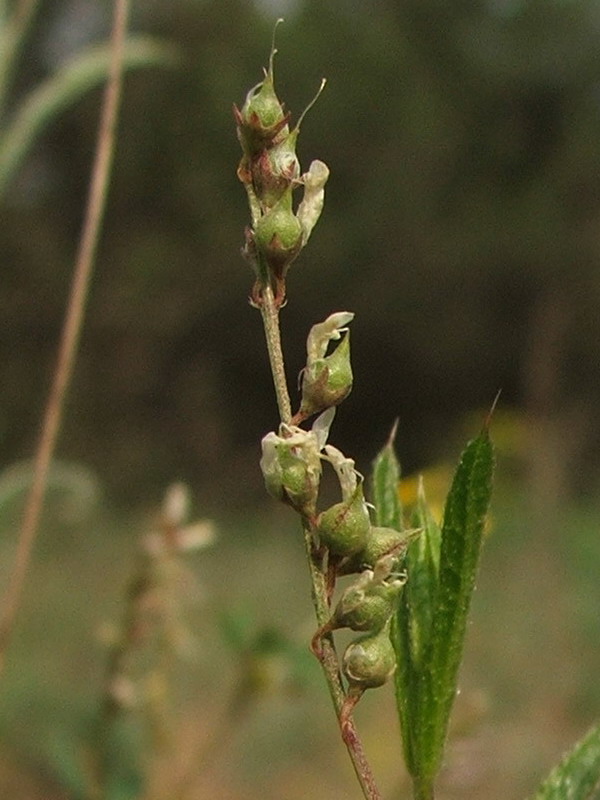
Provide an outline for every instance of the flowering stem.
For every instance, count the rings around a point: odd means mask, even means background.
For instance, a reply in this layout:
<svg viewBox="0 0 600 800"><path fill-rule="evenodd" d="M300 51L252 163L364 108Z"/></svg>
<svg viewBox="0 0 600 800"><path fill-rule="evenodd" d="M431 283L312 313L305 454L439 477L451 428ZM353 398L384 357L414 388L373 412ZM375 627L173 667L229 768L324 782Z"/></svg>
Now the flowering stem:
<svg viewBox="0 0 600 800"><path fill-rule="evenodd" d="M331 635L325 635L322 641L322 653L320 661L342 732L342 736L350 757L365 800L381 800L381 796L375 782L374 776L352 718L343 719L342 714L346 696L339 669L338 657ZM271 286L265 286L262 292L261 310L268 352L281 420L284 424L290 424L292 418L290 401L286 379L279 324L279 313ZM305 546L312 587L312 599L318 626L322 626L330 619L330 612L327 587L327 581L322 562L315 553L313 532L310 523L306 520L303 525Z"/></svg>
<svg viewBox="0 0 600 800"><path fill-rule="evenodd" d="M270 363L281 423L290 424L292 416L290 399L287 386L284 361L282 349L279 322L279 312L271 286L267 284L262 289L262 301L260 306Z"/></svg>

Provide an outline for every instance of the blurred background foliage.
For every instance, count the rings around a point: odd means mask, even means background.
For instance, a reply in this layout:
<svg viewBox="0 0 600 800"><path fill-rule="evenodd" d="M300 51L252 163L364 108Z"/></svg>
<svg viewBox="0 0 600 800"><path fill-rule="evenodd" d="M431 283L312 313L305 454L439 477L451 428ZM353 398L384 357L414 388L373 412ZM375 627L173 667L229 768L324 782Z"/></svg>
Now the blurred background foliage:
<svg viewBox="0 0 600 800"><path fill-rule="evenodd" d="M500 448L499 491L475 614L466 681L504 699L476 740L456 755L457 797L522 797L598 709L598 508L594 496L600 484L600 2L596 0L260 0L148 0L136 4L132 32L152 34L179 48L180 69L149 68L128 74L108 209L82 344L59 450L66 464L83 465L74 481L96 482L110 508L148 508L175 477L189 483L202 513L215 514L227 502L224 542L198 560L212 610L252 602L260 619L278 622L300 643L309 639L311 626L301 552L286 515L267 506L257 463L258 439L277 422L259 316L246 302L253 276L239 255L249 211L235 171L240 156L231 109L261 77L276 16L287 19L277 32L276 87L296 118L326 75L327 89L304 122L299 148L302 165L320 157L331 167L325 212L308 248L291 270L282 324L291 385L304 362L304 342L310 325L343 308L356 312L352 338L355 390L338 414L333 441L365 469L399 416L398 450L406 473L436 463L441 476L502 388L494 432ZM141 519L79 516L61 501L55 519L52 503L31 580L31 590L2 712L19 765L1 768L7 797L75 797L63 758L81 745L102 670L102 650L89 644L101 614L117 618ZM61 115L41 137L1 202L0 255L2 261L0 431L5 472L0 489L13 497L15 463L32 455L54 358L89 178L101 90L97 87ZM340 748L330 765L334 722L313 664L303 669L312 685L295 709L272 697L246 726L227 738L223 765L212 766L202 797L349 798L354 790ZM111 7L109 0L44 0L28 41L12 103L79 48L107 36ZM196 614L208 660L202 662L201 725L194 705L181 720L184 746L218 723L224 671L232 656L202 607ZM364 710L367 743L396 797L399 750L380 740L381 713L390 717L390 698ZM19 513L14 503L3 506L2 529L11 531ZM2 572L9 570L13 542L6 534ZM463 720L473 716L468 695Z"/></svg>

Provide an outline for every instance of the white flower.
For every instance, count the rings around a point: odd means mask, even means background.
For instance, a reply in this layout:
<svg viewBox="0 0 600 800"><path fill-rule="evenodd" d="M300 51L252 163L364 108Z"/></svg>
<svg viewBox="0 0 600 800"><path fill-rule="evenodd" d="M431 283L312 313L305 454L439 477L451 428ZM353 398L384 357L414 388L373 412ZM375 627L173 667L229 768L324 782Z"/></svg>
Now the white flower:
<svg viewBox="0 0 600 800"><path fill-rule="evenodd" d="M315 160L310 163L309 171L302 176L300 180L304 185L304 193L296 215L301 225L303 233L302 242L304 246L309 238L314 227L319 219L324 203L324 187L328 179L330 172L326 164L319 160Z"/></svg>

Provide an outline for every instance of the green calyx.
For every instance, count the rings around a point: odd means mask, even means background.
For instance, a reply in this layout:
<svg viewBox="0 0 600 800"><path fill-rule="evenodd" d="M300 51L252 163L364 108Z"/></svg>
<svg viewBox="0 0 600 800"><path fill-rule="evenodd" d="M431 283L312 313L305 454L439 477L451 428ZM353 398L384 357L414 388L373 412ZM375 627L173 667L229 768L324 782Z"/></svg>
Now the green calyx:
<svg viewBox="0 0 600 800"><path fill-rule="evenodd" d="M349 682L350 686L362 689L376 688L384 684L392 675L396 667L396 656L389 635L389 622L379 632L362 637L349 645L344 654L342 666L344 674Z"/></svg>
<svg viewBox="0 0 600 800"><path fill-rule="evenodd" d="M319 515L317 522L317 532L321 543L327 547L331 554L338 557L350 556L363 549L366 543L370 527L370 520L361 483L359 483L350 498L334 505Z"/></svg>
<svg viewBox="0 0 600 800"><path fill-rule="evenodd" d="M282 435L271 432L262 439L262 457L260 463L267 490L273 497L286 503L301 513L308 515L314 514L321 474L321 463L319 452L322 442L321 433L282 426Z"/></svg>
<svg viewBox="0 0 600 800"><path fill-rule="evenodd" d="M302 513L311 513L315 508L320 476L320 471L313 469L302 459L289 452L282 454L281 460L282 468L282 482L286 500L293 508Z"/></svg>
<svg viewBox="0 0 600 800"><path fill-rule="evenodd" d="M289 504L299 512L308 516L314 516L321 474L321 458L320 453L325 444L335 412L331 409L318 417L310 431L293 426L282 424L278 432L272 431L264 436L261 443L262 453L260 465L268 492L277 499Z"/></svg>
<svg viewBox="0 0 600 800"><path fill-rule="evenodd" d="M300 164L295 151L297 141L298 129L295 129L280 142L271 148L263 150L251 163L251 173L255 193L259 200L263 209L268 210L277 204L287 190L294 187L300 177Z"/></svg>

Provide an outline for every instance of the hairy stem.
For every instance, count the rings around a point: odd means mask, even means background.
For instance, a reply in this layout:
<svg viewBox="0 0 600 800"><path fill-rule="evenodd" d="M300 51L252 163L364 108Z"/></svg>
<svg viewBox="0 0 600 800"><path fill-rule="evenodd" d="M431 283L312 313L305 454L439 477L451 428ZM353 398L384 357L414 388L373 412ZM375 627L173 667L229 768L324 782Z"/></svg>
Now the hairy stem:
<svg viewBox="0 0 600 800"><path fill-rule="evenodd" d="M374 776L352 718L344 719L342 715L346 695L339 669L339 663L333 639L330 634L323 637L320 661L340 726L343 721L342 737L350 757L365 800L382 800ZM267 286L263 289L261 309L269 357L281 420L288 425L291 420L291 405L285 377L285 369L281 343L278 310L271 287ZM323 626L330 616L326 577L321 559L315 556L313 542L313 533L309 523L305 521L303 526L305 547L312 585L312 598L318 626Z"/></svg>
<svg viewBox="0 0 600 800"><path fill-rule="evenodd" d="M2 604L2 615L0 619L0 675L4 667L6 654L20 605L27 571L40 519L47 482L48 473L61 424L66 394L69 386L82 327L89 286L104 210L114 147L116 123L121 92L123 51L130 0L115 0L112 36L113 55L101 113L97 144L85 216L61 338L56 368L53 377L35 457L33 481L28 495L18 541L14 564Z"/></svg>
<svg viewBox="0 0 600 800"><path fill-rule="evenodd" d="M279 310L276 305L271 285L267 284L262 288L262 302L260 306L269 358L280 417L282 423L289 424L292 418L290 398L288 392L282 348L279 323Z"/></svg>

